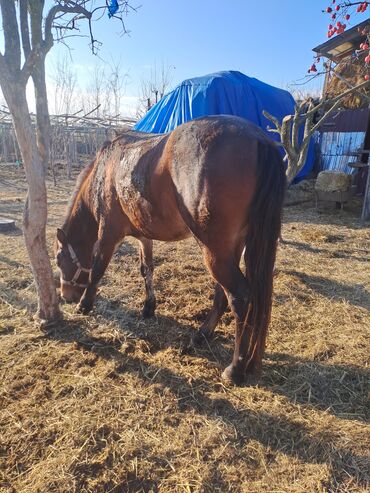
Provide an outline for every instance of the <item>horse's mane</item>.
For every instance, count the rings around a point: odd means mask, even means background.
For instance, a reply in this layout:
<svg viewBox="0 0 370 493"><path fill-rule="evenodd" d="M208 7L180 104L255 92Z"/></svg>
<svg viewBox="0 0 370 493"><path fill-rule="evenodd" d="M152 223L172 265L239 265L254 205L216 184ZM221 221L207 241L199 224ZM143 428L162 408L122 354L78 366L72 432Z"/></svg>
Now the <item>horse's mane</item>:
<svg viewBox="0 0 370 493"><path fill-rule="evenodd" d="M92 171L102 151L106 149L111 145L111 141L105 141L102 146L97 153L94 159L84 168L82 170L79 174L76 180L75 186L67 206L67 208L63 228L64 229L67 224L70 217L74 208L76 201L80 193L83 184L88 177Z"/></svg>

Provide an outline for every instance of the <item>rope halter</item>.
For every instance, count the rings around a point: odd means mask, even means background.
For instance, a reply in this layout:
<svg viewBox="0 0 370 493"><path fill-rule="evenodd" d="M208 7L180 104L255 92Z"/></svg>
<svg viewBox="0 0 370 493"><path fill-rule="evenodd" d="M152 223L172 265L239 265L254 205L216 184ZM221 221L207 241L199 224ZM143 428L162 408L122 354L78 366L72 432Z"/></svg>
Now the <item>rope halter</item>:
<svg viewBox="0 0 370 493"><path fill-rule="evenodd" d="M89 275L91 271L91 269L89 269L82 267L72 246L68 243L67 245L72 261L76 266L77 268L75 273L71 280L65 280L62 275L61 278L61 284L74 286L82 288L87 288L89 284L85 282L85 284L77 282L79 277L80 277L81 273L86 273Z"/></svg>

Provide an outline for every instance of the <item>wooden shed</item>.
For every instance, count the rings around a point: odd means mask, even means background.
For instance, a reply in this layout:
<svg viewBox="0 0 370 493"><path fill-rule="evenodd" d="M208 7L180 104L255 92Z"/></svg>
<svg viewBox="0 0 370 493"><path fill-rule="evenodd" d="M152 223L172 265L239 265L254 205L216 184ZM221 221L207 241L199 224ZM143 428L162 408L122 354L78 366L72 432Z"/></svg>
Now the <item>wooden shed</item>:
<svg viewBox="0 0 370 493"><path fill-rule="evenodd" d="M370 81L369 88L365 93L355 92L345 99L343 105L346 109L336 113L329 118L321 128L319 140L321 158L320 169L325 170L336 170L355 175L357 193L365 195L362 219L370 219L370 203L369 168L367 164L369 160L370 138ZM327 58L332 70L328 69L323 88L323 98L333 97L358 84L363 81L363 59L368 51L360 50L360 45L367 39L367 35L370 31L370 18L312 49L318 56Z"/></svg>

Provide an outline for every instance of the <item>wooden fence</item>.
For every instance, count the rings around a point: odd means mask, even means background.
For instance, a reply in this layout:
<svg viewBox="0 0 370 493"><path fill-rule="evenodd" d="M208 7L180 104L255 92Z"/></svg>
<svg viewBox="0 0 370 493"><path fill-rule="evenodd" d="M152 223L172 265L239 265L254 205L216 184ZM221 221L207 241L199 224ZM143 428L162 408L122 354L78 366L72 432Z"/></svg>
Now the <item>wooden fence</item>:
<svg viewBox="0 0 370 493"><path fill-rule="evenodd" d="M72 167L77 166L88 157L94 156L104 141L112 137L113 131L133 126L136 120L127 118L115 117L98 118L91 115L97 108L92 111L82 116L79 112L72 115L51 115L51 132L50 167L54 174L55 167L64 169L69 178L71 174ZM6 108L0 108L0 162L13 163L17 165L21 165L21 157L15 133L10 115ZM31 115L34 126L35 124L35 115Z"/></svg>

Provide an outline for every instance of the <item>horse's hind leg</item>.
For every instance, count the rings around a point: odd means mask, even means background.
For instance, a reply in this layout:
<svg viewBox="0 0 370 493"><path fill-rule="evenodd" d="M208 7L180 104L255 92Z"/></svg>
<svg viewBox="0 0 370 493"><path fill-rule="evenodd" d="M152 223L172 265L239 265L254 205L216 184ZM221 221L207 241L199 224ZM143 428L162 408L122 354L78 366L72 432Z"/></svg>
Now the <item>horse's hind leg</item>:
<svg viewBox="0 0 370 493"><path fill-rule="evenodd" d="M235 344L232 362L223 373L223 378L228 381L239 384L244 381L247 361L248 335L244 329L245 318L247 313L249 298L249 284L246 278L242 273L239 267L239 263L236 259L235 254L227 255L224 251L222 254L213 252L209 249L205 247L204 251L205 262L212 275L223 288L235 319L236 328L235 333Z"/></svg>
<svg viewBox="0 0 370 493"><path fill-rule="evenodd" d="M206 319L202 325L193 337L192 342L196 345L203 343L206 339L210 339L213 335L216 326L221 318L227 307L228 302L224 291L221 285L217 283L215 289L213 301L213 305L211 310L208 314Z"/></svg>
<svg viewBox="0 0 370 493"><path fill-rule="evenodd" d="M205 339L210 339L213 335L215 329L218 323L225 311L228 305L228 301L223 288L218 282L215 287L215 291L213 301L213 306L206 319L193 338L193 343L198 345L205 341ZM242 252L244 248L244 241L239 243L240 244L236 250L235 255L235 261L239 263Z"/></svg>
<svg viewBox="0 0 370 493"><path fill-rule="evenodd" d="M153 241L145 238L140 238L140 270L145 282L146 296L142 313L143 317L146 318L153 316L155 312L156 302L153 286L153 272L154 268L153 259Z"/></svg>

